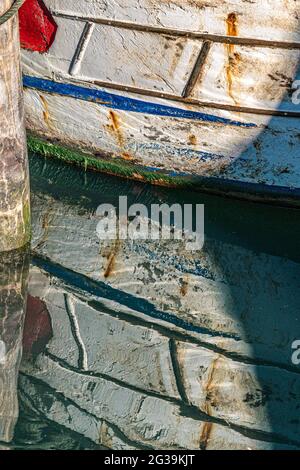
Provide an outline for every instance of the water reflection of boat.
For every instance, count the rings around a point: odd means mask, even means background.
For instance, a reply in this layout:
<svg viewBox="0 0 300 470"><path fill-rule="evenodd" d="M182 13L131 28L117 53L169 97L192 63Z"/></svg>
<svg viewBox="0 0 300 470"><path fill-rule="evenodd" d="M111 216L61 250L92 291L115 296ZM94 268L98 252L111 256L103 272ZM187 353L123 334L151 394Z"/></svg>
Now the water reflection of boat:
<svg viewBox="0 0 300 470"><path fill-rule="evenodd" d="M268 212L274 223L286 221L288 237L279 236L285 247L273 246L268 237L268 226L251 240L254 230L266 220L263 206L255 207L256 227L251 222L251 207L239 206L209 198L205 200L209 227L217 226L209 229L204 250L197 256L186 251L181 242L141 241L137 244L128 241L100 243L95 233L98 220L95 214L95 207L104 200L114 202L117 196L114 180L86 175L85 190L79 195L76 181L82 178L79 172L65 173L60 166L51 168L47 165L33 177L33 249L34 253L30 284L30 306L37 304L43 319L39 334L28 350L28 359L23 362L20 384L22 398L31 406L48 418L109 448L179 448L198 449L246 448L261 449L299 447L299 399L300 381L299 368L291 362L291 346L299 329L299 293L300 265L289 235L299 230L296 212L275 209ZM118 190L140 201L178 200L179 194L153 188L148 191L133 182L118 183ZM33 314L30 329L34 329L36 321ZM59 178L65 179L65 188L60 185ZM272 223L270 227L276 241Z"/></svg>
<svg viewBox="0 0 300 470"><path fill-rule="evenodd" d="M123 7L102 1L44 0L27 0L20 14L22 43L24 47L23 60L27 126L38 138L30 138L30 147L37 152L111 173L167 185L195 184L204 190L298 205L300 192L299 139L299 108L292 101L292 84L297 78L300 53L298 6L294 0L276 0L276 4L262 0L246 1L179 2L175 0L163 2L129 0Z"/></svg>

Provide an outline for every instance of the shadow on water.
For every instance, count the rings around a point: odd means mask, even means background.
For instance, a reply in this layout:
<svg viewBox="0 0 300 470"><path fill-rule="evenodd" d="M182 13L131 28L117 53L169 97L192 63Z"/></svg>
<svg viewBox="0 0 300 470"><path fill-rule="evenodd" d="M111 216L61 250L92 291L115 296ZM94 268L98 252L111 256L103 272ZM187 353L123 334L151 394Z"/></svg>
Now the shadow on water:
<svg viewBox="0 0 300 470"><path fill-rule="evenodd" d="M289 400L299 400L299 391L296 387L300 369L292 363L292 342L300 337L300 210L295 210L216 197L185 191L180 191L150 186L93 173L83 173L81 169L66 167L59 163L32 157L31 162L32 193L44 193L64 203L65 207L74 206L94 212L100 203L110 203L117 207L119 195L128 195L128 204L142 203L149 207L154 203L205 204L205 245L202 253L194 253L194 263L203 263L203 253L207 269L195 273L214 281L215 286L209 294L209 302L212 307L212 314L201 320L205 327L217 331L220 336L237 338L237 347L227 351L227 356L252 366L257 380L256 384L243 392L243 384L233 378L224 377L217 371L214 379L217 387L230 385L228 381L234 382L234 389L241 405L240 414L251 412L257 419L257 429L266 429L271 440L299 445L300 437L295 430L299 429L299 416L296 405L295 414L289 414ZM207 296L199 293L199 312L207 310ZM242 380L248 380L246 374ZM259 439L265 434L261 432ZM220 318L216 317L221 312Z"/></svg>

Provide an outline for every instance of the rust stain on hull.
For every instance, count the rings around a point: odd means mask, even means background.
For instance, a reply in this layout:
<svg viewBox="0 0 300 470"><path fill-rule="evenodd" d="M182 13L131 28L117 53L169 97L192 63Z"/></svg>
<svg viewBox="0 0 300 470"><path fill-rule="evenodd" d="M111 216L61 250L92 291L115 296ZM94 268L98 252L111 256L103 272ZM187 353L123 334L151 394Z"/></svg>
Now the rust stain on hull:
<svg viewBox="0 0 300 470"><path fill-rule="evenodd" d="M187 295L189 285L188 278L186 278L182 280L181 283L180 289L180 293L183 297Z"/></svg>
<svg viewBox="0 0 300 470"><path fill-rule="evenodd" d="M115 112L111 110L109 112L109 116L111 123L108 127L109 129L113 131L117 139L118 143L120 147L123 147L124 141L121 131L121 126L119 117L116 112Z"/></svg>
<svg viewBox="0 0 300 470"><path fill-rule="evenodd" d="M182 41L181 37L179 41L177 40L175 44L175 49L171 63L169 73L171 77L173 76L184 51L184 48L186 44L187 39L183 39Z"/></svg>
<svg viewBox="0 0 300 470"><path fill-rule="evenodd" d="M121 155L124 160L128 160L130 161L134 160L133 156L132 155L131 156L129 152L122 152L122 154Z"/></svg>
<svg viewBox="0 0 300 470"><path fill-rule="evenodd" d="M232 36L237 37L238 35L238 21L236 13L235 14L234 12L229 14L226 20L227 26L227 36Z"/></svg>
<svg viewBox="0 0 300 470"><path fill-rule="evenodd" d="M115 253L111 253L108 258L108 262L106 268L105 267L104 277L106 278L110 277L114 270L115 264L115 258L116 254Z"/></svg>
<svg viewBox="0 0 300 470"><path fill-rule="evenodd" d="M206 450L211 433L213 425L213 423L211 422L205 422L203 426L201 435L200 440L200 449L202 450Z"/></svg>
<svg viewBox="0 0 300 470"><path fill-rule="evenodd" d="M188 140L188 144L191 145L197 145L197 139L195 135L194 134L190 134L192 135L189 135Z"/></svg>
<svg viewBox="0 0 300 470"><path fill-rule="evenodd" d="M227 88L228 94L237 106L239 104L233 92L233 87L234 79L238 76L239 70L239 64L241 60L240 54L235 51L235 44L226 44L225 47L226 47L228 60L226 68L226 72ZM226 20L226 32L227 36L234 37L238 37L238 18L236 13L230 13Z"/></svg>
<svg viewBox="0 0 300 470"><path fill-rule="evenodd" d="M107 127L109 131L111 131L116 139L121 152L120 156L125 160L133 160L134 158L130 154L129 152L124 150L125 144L125 139L122 133L121 128L122 126L119 115L114 111L110 110L109 113L110 122L111 122Z"/></svg>
<svg viewBox="0 0 300 470"><path fill-rule="evenodd" d="M104 278L108 278L109 277L113 274L115 269L116 259L120 246L120 241L121 240L117 239L114 244L114 245L108 254L104 254L105 257L106 255L107 260L107 264L104 271Z"/></svg>
<svg viewBox="0 0 300 470"><path fill-rule="evenodd" d="M219 354L213 361L209 370L207 383L204 389L206 393L206 398L204 407L204 411L208 416L212 416L211 401L211 397L214 385L213 382L217 364L221 356ZM201 450L206 450L211 434L214 423L207 421L203 426L200 438L200 446Z"/></svg>
<svg viewBox="0 0 300 470"><path fill-rule="evenodd" d="M46 99L43 95L40 94L39 96L43 107L43 118L47 126L50 130L52 130L54 126L51 120L48 103Z"/></svg>

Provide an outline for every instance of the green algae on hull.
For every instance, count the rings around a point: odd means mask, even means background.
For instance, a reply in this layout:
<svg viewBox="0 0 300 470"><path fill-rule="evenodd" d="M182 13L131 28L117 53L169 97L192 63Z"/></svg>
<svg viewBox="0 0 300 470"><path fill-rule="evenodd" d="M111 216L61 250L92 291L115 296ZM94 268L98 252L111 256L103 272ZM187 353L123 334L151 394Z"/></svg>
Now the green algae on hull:
<svg viewBox="0 0 300 470"><path fill-rule="evenodd" d="M56 143L52 143L32 135L28 135L28 148L29 152L49 158L55 158L61 161L83 167L86 172L87 169L107 173L116 176L133 179L146 182L153 184L163 185L171 187L189 186L194 183L186 177L182 176L173 177L169 175L161 170L147 170L136 164L122 161L119 159L105 156L101 157L82 151L69 148Z"/></svg>
<svg viewBox="0 0 300 470"><path fill-rule="evenodd" d="M55 158L60 161L82 167L85 171L88 169L120 177L139 181L155 185L164 186L171 188L190 188L195 191L218 195L226 197L275 205L279 205L283 207L300 207L300 190L287 190L283 187L249 183L213 176L186 174L177 174L158 169L150 169L131 162L125 161L120 158L108 156L97 156L90 153L86 153L82 150L76 150L62 145L58 143L53 143L38 137L32 135L28 135L28 149L31 153L51 158Z"/></svg>

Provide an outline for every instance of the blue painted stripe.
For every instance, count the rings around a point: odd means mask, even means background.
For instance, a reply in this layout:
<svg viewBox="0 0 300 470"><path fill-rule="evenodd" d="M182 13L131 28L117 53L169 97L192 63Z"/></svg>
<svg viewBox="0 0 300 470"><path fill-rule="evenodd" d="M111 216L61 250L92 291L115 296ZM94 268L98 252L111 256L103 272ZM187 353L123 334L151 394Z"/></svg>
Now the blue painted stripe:
<svg viewBox="0 0 300 470"><path fill-rule="evenodd" d="M23 78L23 83L25 87L31 88L50 93L55 93L64 96L72 97L81 100L94 102L109 108L139 113L148 114L201 121L241 127L258 127L254 123L245 123L224 118L209 114L187 110L180 108L153 103L114 94L97 89L89 88L67 83L63 83L25 75Z"/></svg>

